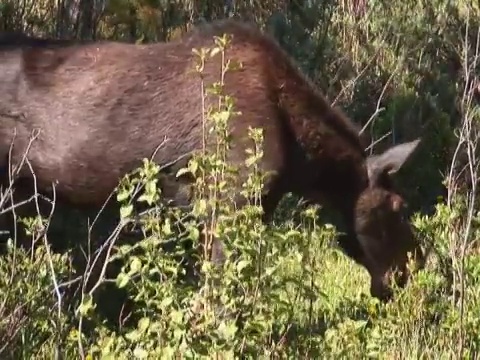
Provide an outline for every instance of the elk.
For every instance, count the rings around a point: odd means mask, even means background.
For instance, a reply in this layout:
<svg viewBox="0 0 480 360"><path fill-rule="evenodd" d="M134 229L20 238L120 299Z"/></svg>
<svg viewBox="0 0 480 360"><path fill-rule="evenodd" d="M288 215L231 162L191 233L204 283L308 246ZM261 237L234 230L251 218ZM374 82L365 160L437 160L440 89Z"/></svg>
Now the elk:
<svg viewBox="0 0 480 360"><path fill-rule="evenodd" d="M226 56L242 63L242 68L225 74L225 91L235 99L235 108L242 113L233 118L230 125L233 146L229 153L229 160L242 163L248 145L248 127L263 128L264 134L262 169L272 174L266 181L262 201L265 221L269 221L283 195L290 192L316 203L326 204L337 210L347 230L338 240L345 253L367 269L371 277L371 295L387 301L391 295L389 276L396 269L405 274L396 282L403 287L408 280L407 255L411 251L418 267L423 267L424 256L410 224L402 215L403 199L393 187L392 178L419 146L420 138L394 146L380 154L368 156L356 125L340 110L332 106L299 69L273 38L253 25L233 20L223 20L196 27L181 38L167 43L133 44L105 41L83 43L47 41L26 37L0 43L0 166L18 166L26 152L29 165L19 168L15 181L31 182L33 169L39 191L49 193L54 182L57 197L77 206L101 206L123 175L139 166L143 158L150 158L162 140L167 139L152 158L160 165L167 164L202 147L202 114L199 76L191 71L195 63L191 49L213 45L213 36L232 35L232 41L226 51ZM211 83L220 79L220 60L217 56L205 65L203 82ZM33 130L39 134L34 142L29 142Z"/></svg>

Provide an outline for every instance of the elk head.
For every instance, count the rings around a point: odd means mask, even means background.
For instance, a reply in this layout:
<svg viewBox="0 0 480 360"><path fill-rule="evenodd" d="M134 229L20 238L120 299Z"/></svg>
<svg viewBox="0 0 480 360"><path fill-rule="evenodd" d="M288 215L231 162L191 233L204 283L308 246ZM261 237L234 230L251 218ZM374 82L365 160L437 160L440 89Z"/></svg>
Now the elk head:
<svg viewBox="0 0 480 360"><path fill-rule="evenodd" d="M420 139L398 145L391 148L379 155L372 155L367 160L367 164L369 183L367 188L363 190L357 200L354 210L354 220L355 232L363 253L363 262L371 277L371 295L382 300L388 300L391 296L390 280L392 276L397 285L401 287L405 286L410 276L408 269L408 254L411 254L416 269L422 269L425 264L425 257L418 241L415 237L412 227L404 212L405 204L404 199L393 189L392 177L404 164L418 146Z"/></svg>

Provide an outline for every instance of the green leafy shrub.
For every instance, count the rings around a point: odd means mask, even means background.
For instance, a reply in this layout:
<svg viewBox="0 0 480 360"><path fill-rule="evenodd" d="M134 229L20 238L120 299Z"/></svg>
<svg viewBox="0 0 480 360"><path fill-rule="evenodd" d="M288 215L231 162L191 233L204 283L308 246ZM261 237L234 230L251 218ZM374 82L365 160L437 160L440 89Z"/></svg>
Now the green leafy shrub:
<svg viewBox="0 0 480 360"><path fill-rule="evenodd" d="M122 228L138 222L143 236L141 242L120 244L109 261L124 260L123 269L114 280L102 277L98 285L109 283L125 290L137 306L134 310L136 325L113 330L97 316L97 298L86 290L70 305L64 291L72 276L69 254L53 254L43 238L32 253L12 248L0 260L0 353L8 358L49 358L59 354L67 358L273 358L433 358L477 358L479 350L480 268L478 204L473 180L460 191L454 191L449 172L453 169L452 150L464 138L474 144L478 115L472 95L478 63L476 32L480 23L479 6L466 1L382 2L367 1L361 17L351 11L351 2L299 1L287 5L277 1L251 5L252 16L268 28L310 77L325 91L332 102L344 108L377 143L372 150L423 135L423 149L397 181L408 200L413 221L430 252L429 263L404 290L397 289L393 302L383 305L368 295L368 274L332 245L337 229L327 223L323 209L300 206L300 199L285 198L272 226L262 225L260 196L263 176L257 165L262 156L262 131L251 128L251 144L245 164L229 164L225 157L229 144L227 123L235 113L235 100L223 92L222 81L203 87L205 95L218 101L218 107L204 109L206 134L217 150L198 153L178 175L195 177L190 208L169 206L156 176L164 169L146 159L142 167L125 177L119 185L117 199L121 204ZM168 39L193 24L195 12L206 18L216 18L222 10L218 3L202 2L196 7L189 2L142 2L117 1L110 3L104 17L99 20L97 37L110 38ZM14 1L0 7L2 28L22 28L50 34L63 22L56 17L53 3L45 0L23 13ZM229 37L217 38L211 49L197 49L198 71L211 56L222 56ZM213 234L225 244L226 260L221 266L211 260ZM230 192L239 185L250 201L243 209L236 209ZM235 71L234 59L225 59L223 71ZM238 183L239 166L247 169L248 176ZM139 203L150 207L138 217L135 210ZM472 125L467 136L464 127L467 117ZM479 154L474 152L468 163L475 165ZM37 222L28 218L25 225L34 226ZM248 11L243 4L232 11ZM207 247L200 246L202 238L207 240Z"/></svg>

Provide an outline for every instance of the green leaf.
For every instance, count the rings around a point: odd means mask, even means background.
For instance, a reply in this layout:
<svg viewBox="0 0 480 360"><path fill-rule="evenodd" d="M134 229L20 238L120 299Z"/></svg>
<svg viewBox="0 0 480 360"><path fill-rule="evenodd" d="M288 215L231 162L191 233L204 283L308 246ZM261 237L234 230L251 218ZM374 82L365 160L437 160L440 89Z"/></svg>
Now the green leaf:
<svg viewBox="0 0 480 360"><path fill-rule="evenodd" d="M116 354L109 353L107 354L103 354L101 358L103 360L114 360L116 358L115 355Z"/></svg>
<svg viewBox="0 0 480 360"><path fill-rule="evenodd" d="M162 227L162 232L167 236L172 234L171 225L170 219L166 218L164 223Z"/></svg>
<svg viewBox="0 0 480 360"><path fill-rule="evenodd" d="M171 312L170 317L173 323L180 324L182 321L183 317L183 313L179 311L172 311L172 314Z"/></svg>
<svg viewBox="0 0 480 360"><path fill-rule="evenodd" d="M137 330L133 330L125 334L125 338L129 340L131 342L138 342L138 341L141 337L141 333Z"/></svg>
<svg viewBox="0 0 480 360"><path fill-rule="evenodd" d="M142 348L138 347L133 351L133 356L134 354L135 358L141 359L144 359L148 357L148 352Z"/></svg>
<svg viewBox="0 0 480 360"><path fill-rule="evenodd" d="M193 226L191 226L189 230L189 239L192 239L190 240L195 241L199 239L200 233L197 227Z"/></svg>
<svg viewBox="0 0 480 360"><path fill-rule="evenodd" d="M78 312L83 316L87 315L89 311L93 309L93 301L91 296L87 295L86 295L81 304L78 308Z"/></svg>
<svg viewBox="0 0 480 360"><path fill-rule="evenodd" d="M223 338L228 341L233 340L235 336L237 331L237 327L234 322L230 322L227 324L223 321L219 326L218 330L220 334L221 333Z"/></svg>
<svg viewBox="0 0 480 360"><path fill-rule="evenodd" d="M194 216L198 217L199 216L203 215L206 213L207 203L205 199L201 199L195 203L193 211Z"/></svg>
<svg viewBox="0 0 480 360"><path fill-rule="evenodd" d="M191 172L189 168L181 168L181 170L180 168L176 174L176 176L177 178L187 173Z"/></svg>
<svg viewBox="0 0 480 360"><path fill-rule="evenodd" d="M124 219L128 217L132 214L133 210L133 206L131 203L130 205L126 205L121 207L120 211L120 215L122 219Z"/></svg>
<svg viewBox="0 0 480 360"><path fill-rule="evenodd" d="M245 268L249 265L250 261L246 260L240 260L237 264L236 266L237 270L239 273Z"/></svg>
<svg viewBox="0 0 480 360"><path fill-rule="evenodd" d="M165 297L167 298L163 298L160 304L160 307L163 309L169 306L173 303L173 297Z"/></svg>
<svg viewBox="0 0 480 360"><path fill-rule="evenodd" d="M130 276L133 274L137 273L141 270L142 266L142 264L139 258L137 257L132 257L132 259L130 265L130 269L129 274Z"/></svg>
<svg viewBox="0 0 480 360"><path fill-rule="evenodd" d="M150 325L150 319L146 317L145 317L141 319L140 319L138 323L138 329L143 332L146 332Z"/></svg>
<svg viewBox="0 0 480 360"><path fill-rule="evenodd" d="M120 202L125 201L130 196L130 192L126 190L123 190L117 194L117 201Z"/></svg>
<svg viewBox="0 0 480 360"><path fill-rule="evenodd" d="M127 274L123 273L121 273L117 276L116 280L116 284L118 288L122 288L126 286L130 280L130 278Z"/></svg>
<svg viewBox="0 0 480 360"><path fill-rule="evenodd" d="M210 57L212 58L218 54L219 52L220 54L221 49L219 47L215 47L211 49L210 53Z"/></svg>

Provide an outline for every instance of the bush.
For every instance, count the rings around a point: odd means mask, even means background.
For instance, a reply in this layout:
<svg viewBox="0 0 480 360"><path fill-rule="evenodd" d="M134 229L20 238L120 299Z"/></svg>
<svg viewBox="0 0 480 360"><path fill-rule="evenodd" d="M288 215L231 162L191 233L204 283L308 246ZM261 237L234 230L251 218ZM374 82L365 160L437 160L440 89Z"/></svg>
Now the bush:
<svg viewBox="0 0 480 360"><path fill-rule="evenodd" d="M10 358L63 356L97 358L249 357L376 358L476 358L479 348L480 288L477 283L480 266L478 246L480 215L477 202L478 157L477 144L478 106L475 99L480 9L472 3L437 0L429 3L370 2L296 2L280 15L280 1L251 6L255 18L278 38L280 42L335 104L342 106L371 135L372 150L423 135L423 156L417 156L398 182L409 200L412 220L425 243L432 245L429 263L405 289L396 291L394 302L382 304L368 295L366 272L331 245L337 230L318 214L321 208L298 206L298 199L285 199L276 215L281 224L262 225L260 196L263 176L257 165L262 156L262 129L251 129L252 146L245 164L249 176L241 184L235 183L239 169L226 161L225 152L229 145L226 127L235 110L235 100L223 92L222 81L204 88L206 94L219 100L217 109L204 109L208 139L218 145L218 151L198 154L178 175L193 175L192 207L168 206L155 176L164 170L146 158L143 167L125 177L118 186L117 199L122 205L120 229L140 224L141 242L123 242L120 230L111 234L109 263L122 259L124 266L113 280L104 271L91 289L83 286L73 302L64 289L79 281L68 265L71 254L53 254L46 238L34 228L35 220L26 221L39 242L32 253L11 247L0 261L3 277L0 281L0 353ZM136 2L127 4L117 1L110 3L104 17L100 17L95 37L120 38L128 34L145 39L169 39L192 23L185 14L201 12L204 18L215 18L222 8L213 2L194 8L190 3ZM135 323L113 328L97 316L98 289L111 282L126 292L135 305L132 315ZM62 21L50 13L49 0L45 0L14 18L16 27L51 33ZM213 56L221 56L229 36L216 39L212 49L196 49L199 65ZM221 266L211 260L214 234L226 248L226 262ZM239 184L251 202L243 209L235 209L230 192ZM17 11L12 1L0 7L0 13ZM226 59L224 71L235 71L234 59ZM149 208L139 215L134 209L143 204ZM209 246L200 247L200 236L206 236ZM11 20L1 25L11 29ZM79 29L65 29L73 34Z"/></svg>

